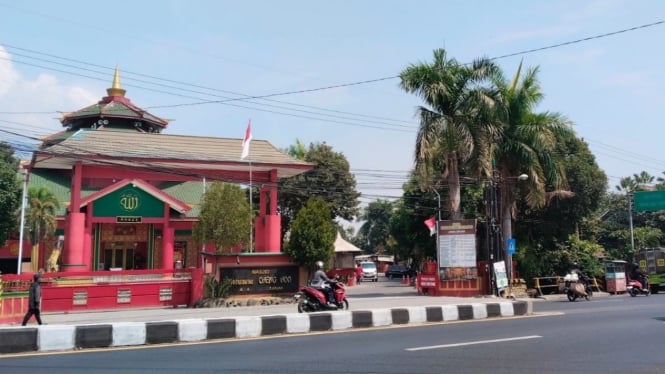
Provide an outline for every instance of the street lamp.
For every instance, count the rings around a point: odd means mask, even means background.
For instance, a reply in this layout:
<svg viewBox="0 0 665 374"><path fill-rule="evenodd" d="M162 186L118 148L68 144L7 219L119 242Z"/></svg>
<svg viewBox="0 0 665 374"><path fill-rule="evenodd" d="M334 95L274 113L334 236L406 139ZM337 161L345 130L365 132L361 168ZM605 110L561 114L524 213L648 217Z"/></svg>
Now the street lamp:
<svg viewBox="0 0 665 374"><path fill-rule="evenodd" d="M630 229L631 247L631 251L635 251L634 236L633 220L632 211L632 207L633 195L632 191L628 190L627 189L626 194L628 202L629 224Z"/></svg>
<svg viewBox="0 0 665 374"><path fill-rule="evenodd" d="M506 244L506 259L508 262L508 268L507 266L508 274L508 293L512 298L513 292L513 254L508 251L508 247ZM512 218L509 214L507 220L505 222L506 218L504 218L504 223L508 221L509 229L505 231L508 233L508 237L503 238L505 244L506 239L511 239L513 235L512 224ZM522 181L529 179L529 176L525 174L520 174L519 176L515 177L517 180Z"/></svg>
<svg viewBox="0 0 665 374"><path fill-rule="evenodd" d="M514 177L502 177L496 169L493 169L486 198L487 232L487 239L488 243L487 254L487 260L493 263L495 254L498 260L501 256L505 262L509 292L512 295L512 256L506 244L506 240L512 237L512 219L510 211L510 207L500 206L499 201L506 201L502 199L498 199L497 186L502 180L517 179L515 180L523 181L528 179L528 175L524 174ZM500 208L503 221L500 228L497 222L500 216L499 210ZM490 271L492 279L494 279L493 271L488 266L488 271ZM496 280L490 282L491 287L493 282L496 287ZM505 250L501 250L503 244ZM508 190L503 193L510 193ZM496 290L498 294L498 286Z"/></svg>
<svg viewBox="0 0 665 374"><path fill-rule="evenodd" d="M436 189L437 188L432 188L432 190L437 196L437 203L438 203L437 207L438 211L436 225L436 248L435 252L437 257L437 263L439 259L440 245L439 224L441 220L441 206L440 195Z"/></svg>

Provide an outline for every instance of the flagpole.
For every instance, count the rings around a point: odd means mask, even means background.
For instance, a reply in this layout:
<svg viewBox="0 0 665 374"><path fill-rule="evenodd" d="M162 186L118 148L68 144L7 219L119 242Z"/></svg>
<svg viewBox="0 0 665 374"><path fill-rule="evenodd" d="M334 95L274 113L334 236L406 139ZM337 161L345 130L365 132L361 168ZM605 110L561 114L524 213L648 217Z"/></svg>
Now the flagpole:
<svg viewBox="0 0 665 374"><path fill-rule="evenodd" d="M249 167L249 193L250 215L249 250L250 253L253 252L253 213L252 190L252 164L251 159L248 158L249 154L249 148L250 142L252 138L251 129L251 120L250 118L243 140L243 149L241 155L241 160L247 158L248 163Z"/></svg>
<svg viewBox="0 0 665 374"><path fill-rule="evenodd" d="M250 253L253 252L253 206L252 197L253 193L252 188L252 167L251 158L249 161L249 192L250 214L250 226L249 239L250 239L249 243L250 243L249 247Z"/></svg>

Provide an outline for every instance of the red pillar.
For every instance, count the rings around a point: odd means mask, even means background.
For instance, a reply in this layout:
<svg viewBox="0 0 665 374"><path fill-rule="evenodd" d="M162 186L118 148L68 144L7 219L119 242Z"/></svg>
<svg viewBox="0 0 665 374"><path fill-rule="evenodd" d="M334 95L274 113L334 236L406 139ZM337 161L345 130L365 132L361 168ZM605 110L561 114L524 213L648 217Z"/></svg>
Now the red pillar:
<svg viewBox="0 0 665 374"><path fill-rule="evenodd" d="M204 280L204 269L198 268L191 268L191 279L190 302L190 307L193 307L195 303L203 298Z"/></svg>
<svg viewBox="0 0 665 374"><path fill-rule="evenodd" d="M83 248L82 259L84 264L86 264L88 272L96 268L94 263L93 265L93 229L94 225L92 222L92 218L93 206L94 202L90 202L87 209L83 240Z"/></svg>
<svg viewBox="0 0 665 374"><path fill-rule="evenodd" d="M174 236L175 230L170 227L164 227L163 232L162 251L162 269L169 270L174 269Z"/></svg>
<svg viewBox="0 0 665 374"><path fill-rule="evenodd" d="M68 222L65 235L65 247L62 256L63 258L62 271L66 272L87 271L87 266L83 260L84 225L85 219L85 215L82 213L69 213Z"/></svg>
<svg viewBox="0 0 665 374"><path fill-rule="evenodd" d="M277 213L277 202L278 198L277 193L277 170L271 170L270 175L270 180L271 184L267 191L269 195L269 205L267 209L265 220L265 238L266 252L281 252L281 221L280 217Z"/></svg>
<svg viewBox="0 0 665 374"><path fill-rule="evenodd" d="M68 222L65 232L65 243L64 247L62 271L68 272L83 271L87 270L87 266L84 262L83 256L84 248L83 249L84 241L85 216L80 210L81 192L82 172L82 163L79 161L74 165L73 172L70 199Z"/></svg>

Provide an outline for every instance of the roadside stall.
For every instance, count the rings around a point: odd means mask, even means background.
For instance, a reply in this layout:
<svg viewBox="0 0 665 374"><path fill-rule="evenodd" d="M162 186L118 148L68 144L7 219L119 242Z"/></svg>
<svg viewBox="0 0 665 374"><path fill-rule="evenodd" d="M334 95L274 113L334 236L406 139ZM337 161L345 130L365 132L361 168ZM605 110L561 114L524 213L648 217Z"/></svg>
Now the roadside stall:
<svg viewBox="0 0 665 374"><path fill-rule="evenodd" d="M617 260L613 261L606 261L604 265L605 269L605 273L606 287L608 293L617 294L626 292L626 266L627 262L622 260Z"/></svg>

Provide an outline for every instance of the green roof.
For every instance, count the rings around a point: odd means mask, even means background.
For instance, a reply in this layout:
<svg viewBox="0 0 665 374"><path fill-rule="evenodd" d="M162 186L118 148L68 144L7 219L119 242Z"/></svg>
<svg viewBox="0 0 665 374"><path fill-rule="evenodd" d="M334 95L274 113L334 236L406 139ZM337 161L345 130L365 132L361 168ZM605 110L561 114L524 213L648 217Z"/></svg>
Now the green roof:
<svg viewBox="0 0 665 374"><path fill-rule="evenodd" d="M28 188L38 188L45 187L54 194L60 203L60 207L56 214L60 216L64 216L66 212L66 207L70 204L71 190L71 181L69 175L53 169L35 169L30 174ZM185 203L191 207L191 210L186 213L186 217L191 218L199 217L200 209L200 202L203 195L203 183L198 181L192 182L164 182L156 186L165 193ZM83 186L80 197L84 198L102 189L103 188L92 188Z"/></svg>

